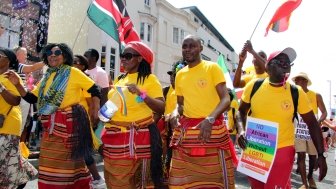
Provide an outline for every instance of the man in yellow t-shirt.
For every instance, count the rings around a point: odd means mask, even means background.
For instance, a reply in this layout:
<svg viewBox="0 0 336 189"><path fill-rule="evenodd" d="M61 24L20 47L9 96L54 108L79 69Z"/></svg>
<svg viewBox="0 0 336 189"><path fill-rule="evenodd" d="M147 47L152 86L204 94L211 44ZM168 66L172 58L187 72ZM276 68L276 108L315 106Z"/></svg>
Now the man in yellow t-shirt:
<svg viewBox="0 0 336 189"><path fill-rule="evenodd" d="M229 150L229 137L228 132L223 122L223 112L229 108L230 101L225 82L224 74L218 65L215 63L202 60L200 54L203 49L200 38L195 36L189 35L183 40L182 49L183 58L186 62L187 66L183 68L177 73L175 83L175 90L177 97L177 107L174 111L171 116L170 122L174 130L173 136L171 141L173 152L169 183L170 188L202 188L206 187L213 188L223 188L225 185L228 188L234 188L234 172L231 154L233 152Z"/></svg>
<svg viewBox="0 0 336 189"><path fill-rule="evenodd" d="M257 53L253 48L251 41L247 40L244 45L243 49L239 55L239 60L238 67L237 67L233 81L233 86L236 88L243 88L250 81L254 79L265 78L267 77L267 74L265 70L265 64L267 57L265 52L261 51ZM247 54L248 51L253 57L252 64L253 62L253 71L246 74L246 75L242 76L241 77L243 64L246 58Z"/></svg>
<svg viewBox="0 0 336 189"><path fill-rule="evenodd" d="M312 176L314 168L316 161L317 152L310 135L308 131L308 125L304 123L299 116L299 122L296 122L295 143L295 149L298 155L298 169L297 169L300 173L303 185L308 189L308 182L310 188L317 188L314 180ZM327 111L325 106L321 95L315 92L308 89L308 86L312 83L307 74L303 72L300 72L292 78L296 85L300 86L307 95L311 106L315 115L318 120L319 126L326 119L327 115ZM309 157L309 168L308 175L306 175L306 167L305 163L306 153L308 153ZM321 112L321 116L318 119L318 108Z"/></svg>
<svg viewBox="0 0 336 189"><path fill-rule="evenodd" d="M291 70L292 63L296 57L296 52L291 48L287 48L282 51L277 51L271 54L266 64L266 70L269 76L269 77L265 79L251 99L251 94L255 81L248 83L245 88L239 110L244 123L246 123L246 119L249 109L251 112L250 116L259 119L275 122L279 124L278 129L278 144L275 158L266 183L264 183L253 178L249 177L250 184L253 189L258 188L291 188L290 176L294 160L295 153L294 146L294 126L293 121L294 109L294 103L292 99L291 88L290 84L286 81ZM327 168L322 137L318 123L310 106L307 96L301 88L298 88L298 99L297 110L303 119L309 126L309 130L311 134L319 155L318 162L320 169L320 180L322 180L326 174ZM244 136L240 136L238 141L240 146L244 149L246 148L246 140Z"/></svg>

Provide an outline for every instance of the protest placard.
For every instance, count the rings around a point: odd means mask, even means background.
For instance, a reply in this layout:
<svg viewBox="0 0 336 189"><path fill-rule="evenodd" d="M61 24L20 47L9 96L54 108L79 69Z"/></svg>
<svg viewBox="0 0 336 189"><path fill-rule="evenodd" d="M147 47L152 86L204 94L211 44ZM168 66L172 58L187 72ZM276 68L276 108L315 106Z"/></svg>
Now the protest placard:
<svg viewBox="0 0 336 189"><path fill-rule="evenodd" d="M246 123L246 130L247 148L242 153L239 159L237 170L238 171L265 183L267 181L269 173L272 167L277 148L278 128L278 123L268 121L254 118L248 116Z"/></svg>

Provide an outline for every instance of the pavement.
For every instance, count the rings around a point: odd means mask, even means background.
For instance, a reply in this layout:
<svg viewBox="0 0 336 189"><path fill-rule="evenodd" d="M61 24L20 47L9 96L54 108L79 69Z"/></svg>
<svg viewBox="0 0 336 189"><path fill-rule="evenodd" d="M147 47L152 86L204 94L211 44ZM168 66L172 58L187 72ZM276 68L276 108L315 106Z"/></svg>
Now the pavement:
<svg viewBox="0 0 336 189"><path fill-rule="evenodd" d="M328 152L327 162L328 166L328 172L326 176L322 182L318 182L318 171L315 171L313 176L319 189L332 189L336 188L336 162L334 158L335 158L335 150L334 148L330 148ZM249 189L250 187L246 176L238 172L237 171L235 175L236 187L238 189ZM296 164L294 164L291 176L292 189L296 189L300 187L302 184L300 175L295 173L296 168ZM97 168L99 172L100 175L103 176L104 164L101 158L98 154L93 157L96 159L97 164ZM37 180L35 177L35 179L27 183L27 185L24 189L37 189ZM34 160L29 160L33 165L37 167L38 165L38 160L36 159ZM308 156L306 159L306 165L308 165Z"/></svg>

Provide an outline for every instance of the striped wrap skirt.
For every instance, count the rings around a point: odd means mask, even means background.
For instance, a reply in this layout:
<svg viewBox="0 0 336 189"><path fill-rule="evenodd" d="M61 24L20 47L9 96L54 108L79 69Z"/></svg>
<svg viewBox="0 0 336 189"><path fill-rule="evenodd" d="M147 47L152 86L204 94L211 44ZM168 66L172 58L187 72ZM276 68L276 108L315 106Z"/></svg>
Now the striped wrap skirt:
<svg viewBox="0 0 336 189"><path fill-rule="evenodd" d="M215 189L231 189L235 188L234 177L234 167L233 158L235 155L231 145L228 131L222 119L217 119L213 125L212 132L209 142L203 143L197 139L200 132L200 130L194 127L204 119L196 119L184 117L180 119L181 127L175 128L172 139L171 144L173 151L169 182L169 188L200 189L204 189L208 188Z"/></svg>
<svg viewBox="0 0 336 189"><path fill-rule="evenodd" d="M151 156L150 137L148 126L153 123L152 117L150 117L134 122L118 122L112 121L106 124L102 136L104 160L104 175L107 188L118 189L148 188L149 168L149 164Z"/></svg>
<svg viewBox="0 0 336 189"><path fill-rule="evenodd" d="M57 110L55 114L46 116L47 115L41 116L41 120L43 127L43 134L41 142L39 164L39 170L38 183L39 189L91 189L91 176L86 166L83 158L74 160L71 157L72 150L71 147L74 142L72 137L73 119L72 108L68 108L65 110Z"/></svg>

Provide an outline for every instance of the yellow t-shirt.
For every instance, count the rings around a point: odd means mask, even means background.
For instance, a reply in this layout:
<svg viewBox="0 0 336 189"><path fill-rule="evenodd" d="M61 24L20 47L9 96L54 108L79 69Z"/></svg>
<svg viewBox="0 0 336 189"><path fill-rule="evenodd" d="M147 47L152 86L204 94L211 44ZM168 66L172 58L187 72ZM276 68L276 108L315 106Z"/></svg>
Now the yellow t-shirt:
<svg viewBox="0 0 336 189"><path fill-rule="evenodd" d="M20 130L22 122L22 116L20 106L13 106L7 103L2 96L1 94L0 97L0 114L2 114L5 116L5 120L2 128L0 128L0 133L2 134L6 134L20 136ZM16 96L20 96L19 92L18 91L14 85L2 74L1 76L0 74L0 83L10 92L14 95ZM20 77L20 83L23 84L23 83ZM9 109L10 111L9 113L8 114ZM10 109L12 107L11 111Z"/></svg>
<svg viewBox="0 0 336 189"><path fill-rule="evenodd" d="M305 94L307 94L310 104L312 107L313 111L315 115L318 115L318 111L317 100L317 96L315 92L310 90Z"/></svg>
<svg viewBox="0 0 336 189"><path fill-rule="evenodd" d="M244 75L242 78L243 81L244 79L245 85L252 80L257 79L263 79L268 77L268 75L265 71L263 74L257 74L255 73Z"/></svg>
<svg viewBox="0 0 336 189"><path fill-rule="evenodd" d="M172 113L175 109L177 104L177 97L175 91L172 86L170 86L166 97L165 110L164 116L165 115Z"/></svg>
<svg viewBox="0 0 336 189"><path fill-rule="evenodd" d="M87 76L81 71L76 68L71 67L70 76L65 92L63 100L59 108L65 108L78 103L80 102L83 95L81 95L82 91L86 91L91 88L94 84L94 81ZM48 80L47 81L46 86L44 90L44 94L46 93L50 86L54 78L56 73L52 73ZM32 92L34 95L38 97L38 92L40 88L40 82L37 86Z"/></svg>
<svg viewBox="0 0 336 189"><path fill-rule="evenodd" d="M120 121L131 122L143 119L153 115L153 111L147 106L145 102L137 102L136 99L137 95L133 94L128 91L127 87L121 87L124 94L126 102L127 114L125 117L119 109L112 118L113 121ZM151 74L145 79L143 84L137 84L140 90L146 91L148 97L155 98L163 97L162 87L160 83L156 76ZM114 86L124 86L127 84L137 83L137 79L138 73L128 74L126 77L114 82ZM111 89L108 94L108 98L111 99L115 93L115 89Z"/></svg>
<svg viewBox="0 0 336 189"><path fill-rule="evenodd" d="M193 118L203 118L208 116L215 108L218 104L220 100L215 87L217 85L220 83L225 83L224 75L221 69L216 63L202 60L196 67L190 68L187 66L182 69L177 73L175 82L175 86L176 96L184 96L184 110L183 114L188 117Z"/></svg>
<svg viewBox="0 0 336 189"><path fill-rule="evenodd" d="M228 121L227 126L228 130L230 130L234 128L234 117L236 116L239 106L238 101L235 99L233 99L230 104L230 110L227 112L228 116ZM233 134L233 135L237 134L237 130L235 129L229 134ZM234 115L233 112L233 108L234 110Z"/></svg>
<svg viewBox="0 0 336 189"><path fill-rule="evenodd" d="M249 65L251 66L246 67L244 70L246 74L254 74L255 73L255 69L254 65Z"/></svg>
<svg viewBox="0 0 336 189"><path fill-rule="evenodd" d="M274 122L279 123L278 140L278 148L294 145L294 124L292 121L294 109L290 88L290 84L287 82L286 87L274 87L269 84L269 78L266 78L262 85L260 87L255 93L250 102L250 96L253 86L255 82L249 82L245 88L242 96L242 100L246 103L250 103L252 112L251 117L257 118ZM298 87L299 96L298 101L298 108L297 106L298 113L303 114L307 113L312 110L308 98L306 94L302 89L303 88Z"/></svg>

